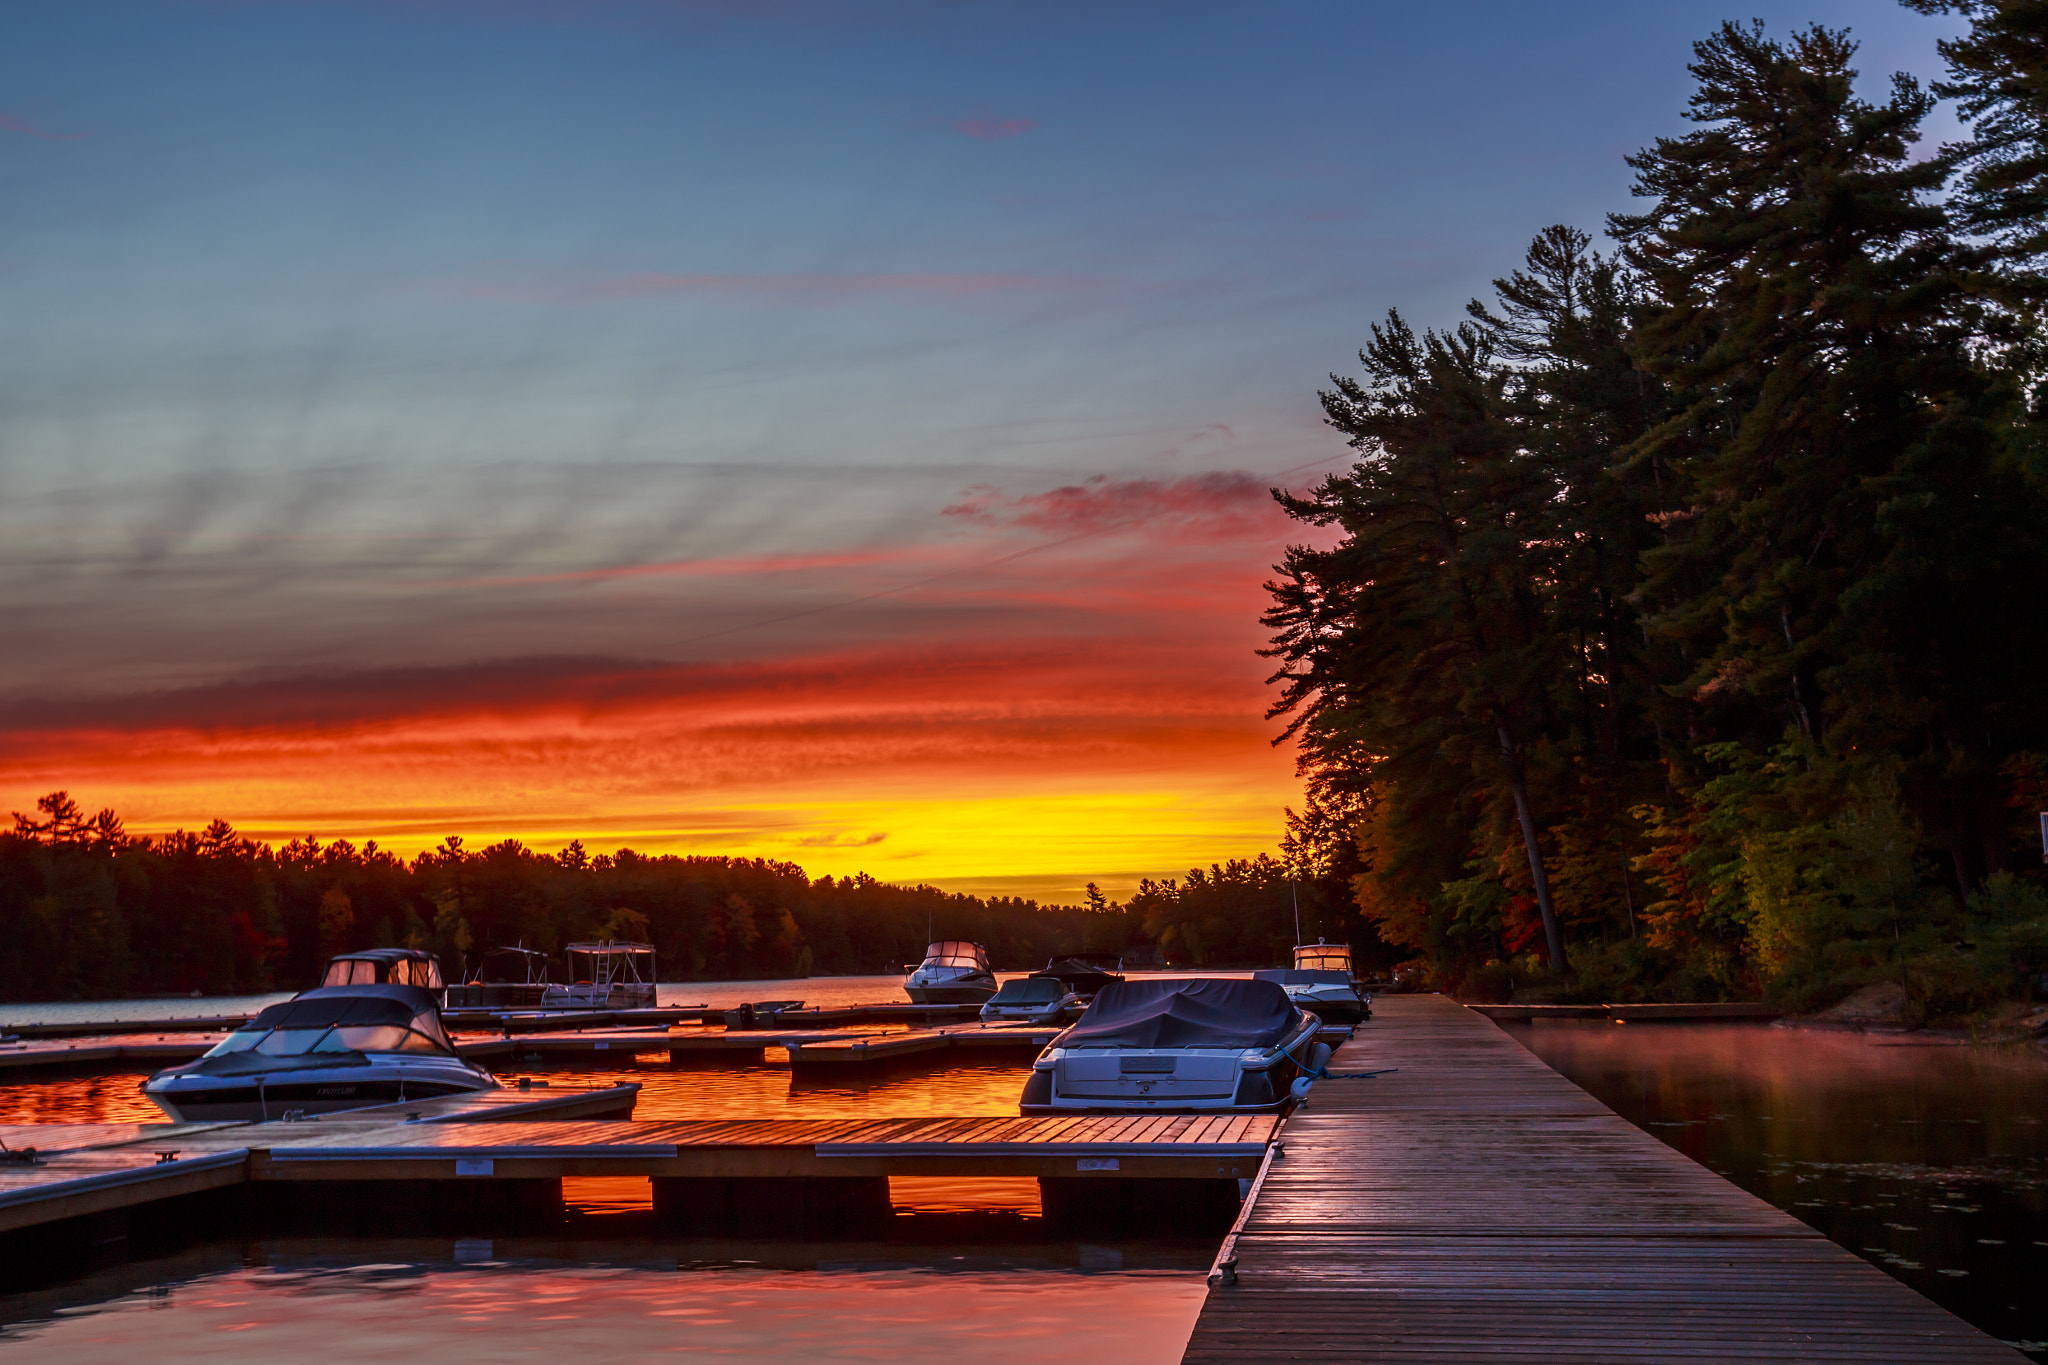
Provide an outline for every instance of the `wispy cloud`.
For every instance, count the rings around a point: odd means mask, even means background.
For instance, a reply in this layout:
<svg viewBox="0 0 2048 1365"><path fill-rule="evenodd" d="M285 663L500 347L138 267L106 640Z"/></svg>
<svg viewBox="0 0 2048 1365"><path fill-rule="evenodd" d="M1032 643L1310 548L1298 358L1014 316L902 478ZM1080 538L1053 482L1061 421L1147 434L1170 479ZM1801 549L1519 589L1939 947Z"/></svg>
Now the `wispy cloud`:
<svg viewBox="0 0 2048 1365"><path fill-rule="evenodd" d="M1035 119L1024 118L974 117L955 121L953 126L957 131L977 140L990 141L1002 140L1020 136L1033 130L1039 126Z"/></svg>
<svg viewBox="0 0 2048 1365"><path fill-rule="evenodd" d="M1069 293L1097 286L1097 282L1078 277L1007 272L702 273L641 272L624 275L580 278L514 277L460 281L433 287L472 300L571 304L682 296L722 297L784 303L828 303L870 296L951 299L1037 293Z"/></svg>
<svg viewBox="0 0 2048 1365"><path fill-rule="evenodd" d="M597 583L648 578L757 576L864 568L902 561L913 553L907 547L834 553L742 555L601 567L544 574L444 580L425 585L435 587L518 587L557 584Z"/></svg>
<svg viewBox="0 0 2048 1365"><path fill-rule="evenodd" d="M17 114L0 113L0 130L43 140L62 141L80 140L92 136L89 131L62 133L50 131L29 117Z"/></svg>

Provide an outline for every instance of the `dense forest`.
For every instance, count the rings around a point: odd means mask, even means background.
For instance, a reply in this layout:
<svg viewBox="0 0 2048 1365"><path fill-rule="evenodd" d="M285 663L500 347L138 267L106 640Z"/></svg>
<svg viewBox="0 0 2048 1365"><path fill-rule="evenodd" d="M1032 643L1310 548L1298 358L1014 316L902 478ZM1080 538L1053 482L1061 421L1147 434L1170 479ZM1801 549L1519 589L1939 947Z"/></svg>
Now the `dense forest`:
<svg viewBox="0 0 2048 1365"><path fill-rule="evenodd" d="M1323 538L1290 552L1270 590L1277 707L1301 747L1310 800L1296 833L1346 871L1370 933L1439 983L1476 996L1771 998L1812 1008L1867 983L1899 981L1919 1017L1961 1014L2034 987L2048 968L2048 903L2035 813L2048 808L2048 332L2048 47L2040 7L1995 0L1910 0L1969 18L1969 32L1941 47L1952 77L1928 90L1900 75L1874 100L1859 95L1849 36L1817 27L1774 40L1760 25L1728 24L1696 47L1687 129L1631 156L1637 211L1610 216L1606 252L1583 229L1550 226L1457 326L1418 332L1396 311L1371 328L1357 377L1333 375L1326 417L1359 454L1351 469L1282 504ZM1972 133L1957 146L1927 146L1921 128L1946 98Z"/></svg>
<svg viewBox="0 0 2048 1365"><path fill-rule="evenodd" d="M1267 857L1192 870L1186 878L1146 882L1128 904L1117 905L1091 886L1087 905L1066 907L884 884L865 876L811 879L795 864L722 857L644 856L625 849L592 857L578 843L550 856L509 841L471 852L457 837L408 861L375 846L301 839L276 847L242 837L218 819L203 832L131 837L111 809L90 816L66 793L58 791L0 835L0 1000L81 999L198 991L213 994L304 988L331 954L362 947L404 945L431 949L453 972L491 946L520 944L554 954L567 942L598 936L651 941L664 979L741 979L896 971L919 956L929 934L983 942L998 969L1030 969L1066 951L1115 952L1157 945L1178 964L1245 966L1286 961L1295 890L1283 865ZM1314 925L1326 887L1303 887L1304 926ZM1325 917L1332 932L1342 925L1341 912Z"/></svg>

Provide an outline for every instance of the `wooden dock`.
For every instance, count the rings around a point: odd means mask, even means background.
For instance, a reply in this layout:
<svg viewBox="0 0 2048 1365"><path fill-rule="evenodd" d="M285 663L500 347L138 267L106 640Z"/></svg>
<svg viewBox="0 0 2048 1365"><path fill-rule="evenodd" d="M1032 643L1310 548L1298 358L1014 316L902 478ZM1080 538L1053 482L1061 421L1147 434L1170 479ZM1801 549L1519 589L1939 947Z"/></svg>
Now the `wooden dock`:
<svg viewBox="0 0 2048 1365"><path fill-rule="evenodd" d="M390 1181L526 1186L578 1176L645 1177L674 1193L714 1187L725 1200L735 1183L758 1193L778 1184L880 1193L885 1208L888 1176L1030 1176L1055 1183L1177 1181L1234 1191L1257 1170L1278 1122L1273 1116L1196 1116L568 1122L546 1108L555 1097L515 1101L508 1090L487 1104L455 1105L405 1122L371 1109L298 1122L191 1124L22 1125L0 1129L10 1149L36 1148L34 1164L0 1161L0 1233L241 1184Z"/></svg>
<svg viewBox="0 0 2048 1365"><path fill-rule="evenodd" d="M909 1057L936 1052L986 1053L1019 1051L1036 1054L1063 1030L1065 1026L993 1025L971 1025L958 1027L908 1031L881 1035L814 1034L785 1042L793 1069L878 1065ZM754 1035L740 1033L725 1036L738 1041Z"/></svg>
<svg viewBox="0 0 2048 1365"><path fill-rule="evenodd" d="M929 1030L898 1028L887 1032L808 1029L713 1031L592 1030L491 1035L458 1035L453 1039L458 1055L487 1064L578 1061L598 1062L661 1055L671 1064L711 1062L759 1063L768 1048L786 1048L793 1065L874 1065L935 1051L1039 1050L1061 1030L1057 1027L970 1024ZM150 1071L199 1057L226 1035L158 1033L62 1039L34 1039L0 1046L0 1073L104 1068L131 1064Z"/></svg>
<svg viewBox="0 0 2048 1365"><path fill-rule="evenodd" d="M739 1027L740 1011L694 1005L607 1010L527 1010L453 1007L443 1010L443 1021L450 1030L484 1030L501 1034L617 1028L660 1029L676 1026ZM811 1030L869 1025L922 1027L973 1022L979 1018L979 1005L920 1005L908 1003L882 1002L860 1005L755 1012L748 1027L772 1030ZM239 1027L252 1016L244 1013L149 1020L37 1021L0 1025L0 1039L55 1039L115 1035L220 1033Z"/></svg>
<svg viewBox="0 0 2048 1365"><path fill-rule="evenodd" d="M1319 1081L1307 1107L1290 1118L1211 1274L1211 1287L1185 1353L1185 1362L1371 1361L1565 1365L1793 1361L2014 1365L2026 1358L1632 1125L1541 1062L1485 1018L1440 996L1380 996L1373 1019L1330 1065L1339 1072L1400 1068L1376 1079Z"/></svg>

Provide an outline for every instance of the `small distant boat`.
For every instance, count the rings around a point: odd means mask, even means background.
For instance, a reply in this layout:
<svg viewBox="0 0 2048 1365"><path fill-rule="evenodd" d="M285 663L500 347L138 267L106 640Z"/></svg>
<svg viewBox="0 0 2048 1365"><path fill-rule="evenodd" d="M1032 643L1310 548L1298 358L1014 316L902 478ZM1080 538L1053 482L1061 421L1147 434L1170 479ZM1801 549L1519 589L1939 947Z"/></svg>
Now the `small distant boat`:
<svg viewBox="0 0 2048 1365"><path fill-rule="evenodd" d="M611 1009L652 1008L656 1003L655 951L650 944L608 940L568 944L564 950L570 977L569 983L546 985L540 1005L546 1009Z"/></svg>
<svg viewBox="0 0 2048 1365"><path fill-rule="evenodd" d="M158 1072L142 1089L174 1122L262 1121L499 1088L491 1073L457 1056L441 1022L435 996L426 988L405 984L363 982L319 987L265 1009L198 1060Z"/></svg>
<svg viewBox="0 0 2048 1365"><path fill-rule="evenodd" d="M993 997L981 1007L980 1018L985 1023L1019 1023L1044 1025L1063 1022L1081 1013L1082 1004L1077 994L1058 977L1041 973L1004 982Z"/></svg>
<svg viewBox="0 0 2048 1365"><path fill-rule="evenodd" d="M997 994L997 985L985 948L978 944L965 941L939 941L928 945L923 960L906 979L904 988L911 1001L918 1004L982 1004Z"/></svg>
<svg viewBox="0 0 2048 1365"><path fill-rule="evenodd" d="M1334 1024L1356 1024L1370 1018L1370 997L1359 990L1352 971L1349 945L1331 945L1320 939L1316 944L1293 947L1294 967L1257 971L1254 978L1278 983L1296 1004L1317 1014L1321 1019Z"/></svg>
<svg viewBox="0 0 2048 1365"><path fill-rule="evenodd" d="M1262 980L1183 978L1116 982L1102 988L1080 1021L1057 1036L1035 1062L1022 1094L1019 1111L1027 1115L1074 1113L1277 1113L1295 1099L1295 1081L1327 1060L1328 1048L1315 1039L1321 1020L1293 1003L1277 983Z"/></svg>
<svg viewBox="0 0 2048 1365"><path fill-rule="evenodd" d="M1124 964L1120 955L1079 953L1053 958L1039 975L1057 977L1085 1001L1093 998L1103 986L1124 979L1120 974Z"/></svg>

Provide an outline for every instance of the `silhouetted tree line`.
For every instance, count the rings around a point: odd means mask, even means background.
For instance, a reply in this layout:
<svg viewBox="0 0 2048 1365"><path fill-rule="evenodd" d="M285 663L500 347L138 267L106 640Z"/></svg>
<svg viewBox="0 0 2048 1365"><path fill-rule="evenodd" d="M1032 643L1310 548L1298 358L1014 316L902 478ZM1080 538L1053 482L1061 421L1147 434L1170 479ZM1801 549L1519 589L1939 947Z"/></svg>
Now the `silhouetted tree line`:
<svg viewBox="0 0 2048 1365"><path fill-rule="evenodd" d="M1971 33L1942 47L1954 78L1930 93L1901 75L1876 102L1856 95L1848 35L1816 27L1776 42L1757 25L1726 25L1695 48L1689 130L1630 157L1641 209L1609 218L1610 254L1572 226L1549 227L1459 326L1419 334L1395 311L1371 329L1358 378L1335 376L1323 407L1359 460L1304 496L1276 495L1292 516L1337 535L1287 554L1267 617L1283 716L1301 743L1309 800L1294 835L1347 882L1376 933L1445 982L1481 994L1536 983L1557 994L1730 996L1765 989L1809 1003L1875 979L1901 979L1921 1010L1973 1009L2048 970L2048 915L2033 813L2048 807L2048 333L2048 35L2040 6L1999 0L1914 0L1969 16ZM1935 151L1919 142L1938 96L1956 100L1975 136Z"/></svg>
<svg viewBox="0 0 2048 1365"><path fill-rule="evenodd" d="M642 855L628 850L592 856L578 843L549 856L510 840L471 852L457 837L408 861L375 845L300 839L276 847L246 838L218 819L202 832L131 838L111 810L89 816L62 791L43 798L0 839L0 999L84 999L166 992L236 993L308 987L330 955L362 947L408 945L431 949L454 971L491 946L517 944L556 954L567 941L610 936L653 942L664 979L738 979L892 971L921 956L927 933L982 942L1000 969L1035 969L1059 952L1119 952L1144 938L1140 917L1104 901L1092 909L885 884L866 876L810 879L797 865L760 859Z"/></svg>

